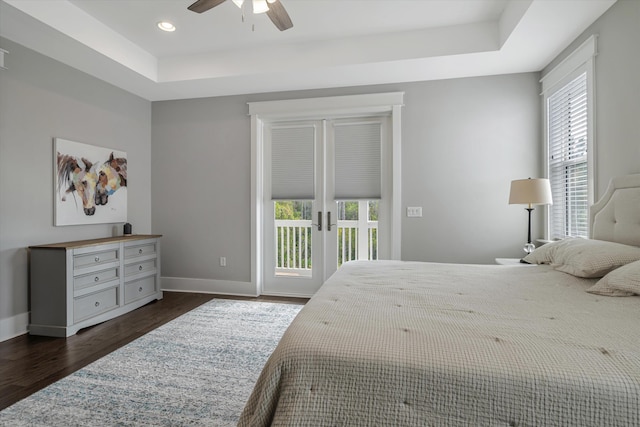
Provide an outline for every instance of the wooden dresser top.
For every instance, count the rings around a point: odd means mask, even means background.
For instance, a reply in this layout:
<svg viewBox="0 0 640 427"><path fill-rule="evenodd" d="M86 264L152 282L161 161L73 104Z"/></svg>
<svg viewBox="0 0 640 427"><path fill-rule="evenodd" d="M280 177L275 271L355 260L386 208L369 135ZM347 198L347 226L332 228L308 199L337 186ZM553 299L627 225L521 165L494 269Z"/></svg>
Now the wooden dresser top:
<svg viewBox="0 0 640 427"><path fill-rule="evenodd" d="M40 245L33 245L28 248L64 249L71 249L92 246L101 244L118 243L124 241L132 241L163 237L155 234L150 235L138 234L132 234L134 235L120 236L74 241Z"/></svg>

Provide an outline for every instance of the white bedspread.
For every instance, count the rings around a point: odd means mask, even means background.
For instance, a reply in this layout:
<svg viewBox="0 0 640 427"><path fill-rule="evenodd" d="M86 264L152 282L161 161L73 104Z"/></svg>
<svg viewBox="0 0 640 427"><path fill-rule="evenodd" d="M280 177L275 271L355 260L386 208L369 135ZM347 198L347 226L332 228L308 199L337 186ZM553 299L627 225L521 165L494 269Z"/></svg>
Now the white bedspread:
<svg viewBox="0 0 640 427"><path fill-rule="evenodd" d="M329 279L298 315L269 359L244 410L239 425L251 427L273 425L300 426L393 425L438 426L640 426L640 297L615 298L592 295L584 291L596 280L580 279L544 266L489 266L383 261L346 263Z"/></svg>

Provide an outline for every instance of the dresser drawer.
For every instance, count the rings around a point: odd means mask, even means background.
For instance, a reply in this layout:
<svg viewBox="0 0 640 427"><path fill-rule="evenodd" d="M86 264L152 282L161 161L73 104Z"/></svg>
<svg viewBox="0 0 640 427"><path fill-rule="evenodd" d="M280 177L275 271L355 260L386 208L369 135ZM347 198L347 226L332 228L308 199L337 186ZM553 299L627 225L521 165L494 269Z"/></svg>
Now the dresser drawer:
<svg viewBox="0 0 640 427"><path fill-rule="evenodd" d="M108 281L117 279L119 277L118 268L111 268L109 269L100 271L90 274L74 277L73 281L74 283L74 290L77 290L103 283Z"/></svg>
<svg viewBox="0 0 640 427"><path fill-rule="evenodd" d="M95 316L115 308L118 306L118 299L117 297L118 287L112 287L98 292L80 297L74 299L74 320L75 322Z"/></svg>
<svg viewBox="0 0 640 427"><path fill-rule="evenodd" d="M125 277L127 277L141 273L150 271L154 271L156 268L156 259L147 260L132 264L125 265L124 272Z"/></svg>
<svg viewBox="0 0 640 427"><path fill-rule="evenodd" d="M125 292L124 303L127 304L131 302L149 295L155 294L156 290L156 276L150 276L148 277L130 282L125 285Z"/></svg>
<svg viewBox="0 0 640 427"><path fill-rule="evenodd" d="M119 260L118 259L118 249L110 249L105 251L86 253L88 254L74 255L74 270L84 268L91 266L98 265Z"/></svg>
<svg viewBox="0 0 640 427"><path fill-rule="evenodd" d="M129 259L142 256L152 255L156 253L156 243L150 243L146 244L126 246L124 250L124 255L125 259Z"/></svg>

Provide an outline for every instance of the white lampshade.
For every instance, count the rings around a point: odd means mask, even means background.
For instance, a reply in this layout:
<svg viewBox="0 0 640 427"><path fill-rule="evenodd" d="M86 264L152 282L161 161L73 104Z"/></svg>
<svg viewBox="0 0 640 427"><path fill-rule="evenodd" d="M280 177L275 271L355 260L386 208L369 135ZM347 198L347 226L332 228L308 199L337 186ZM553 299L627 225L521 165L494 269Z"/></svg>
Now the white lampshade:
<svg viewBox="0 0 640 427"><path fill-rule="evenodd" d="M254 14L258 14L266 12L269 10L269 7L266 1L267 0L253 0L253 12Z"/></svg>
<svg viewBox="0 0 640 427"><path fill-rule="evenodd" d="M513 180L511 184L509 204L538 205L543 205L552 204L552 194L549 180L541 178L537 179L530 179Z"/></svg>

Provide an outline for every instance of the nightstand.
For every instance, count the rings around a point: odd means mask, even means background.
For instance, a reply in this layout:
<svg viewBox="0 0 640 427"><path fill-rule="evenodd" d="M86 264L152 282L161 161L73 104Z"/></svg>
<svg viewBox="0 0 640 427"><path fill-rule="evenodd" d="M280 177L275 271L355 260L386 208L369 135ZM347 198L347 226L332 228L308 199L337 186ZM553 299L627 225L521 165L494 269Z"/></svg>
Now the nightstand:
<svg viewBox="0 0 640 427"><path fill-rule="evenodd" d="M535 264L521 263L519 258L495 258L495 260L496 264L503 265L510 265L529 266L535 266Z"/></svg>

